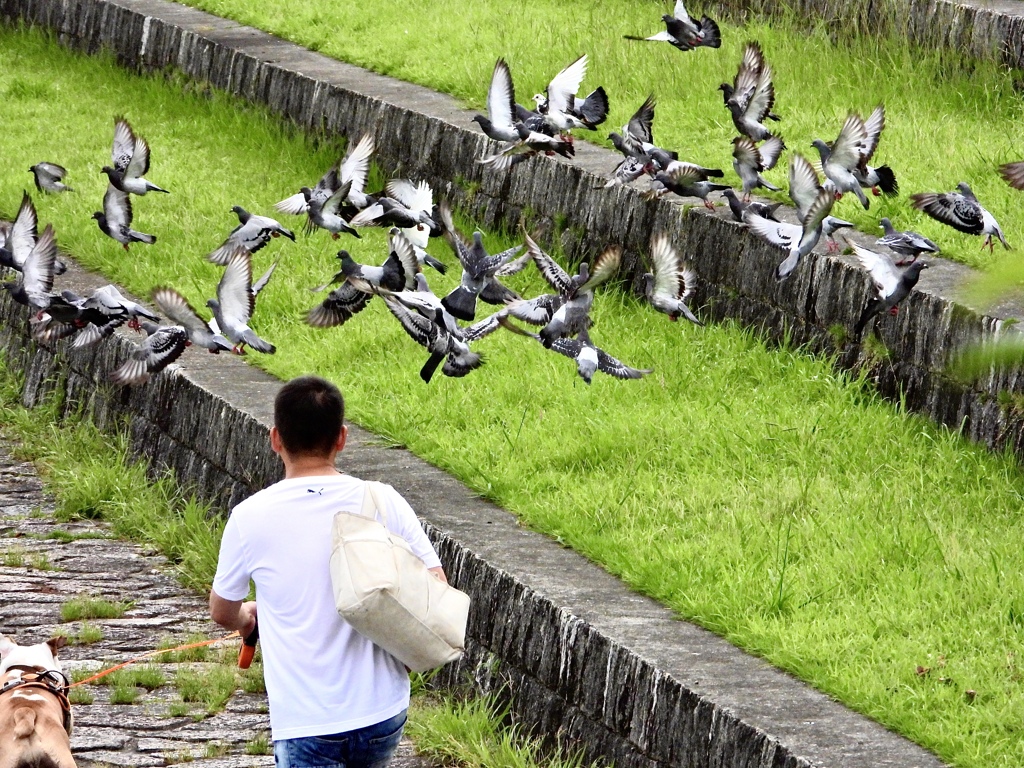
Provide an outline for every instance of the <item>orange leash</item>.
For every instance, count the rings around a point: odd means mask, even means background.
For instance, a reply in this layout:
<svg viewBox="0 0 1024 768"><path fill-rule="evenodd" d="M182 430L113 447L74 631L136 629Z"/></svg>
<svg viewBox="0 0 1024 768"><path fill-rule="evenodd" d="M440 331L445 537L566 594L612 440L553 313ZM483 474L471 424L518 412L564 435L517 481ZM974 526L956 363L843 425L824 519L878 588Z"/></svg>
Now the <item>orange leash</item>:
<svg viewBox="0 0 1024 768"><path fill-rule="evenodd" d="M72 688L93 682L123 668L142 660L166 653L185 650L212 645L227 640L238 637L240 633L236 631L222 637L185 644L175 647L151 651L112 667L106 669L83 680L70 684L67 688Z"/></svg>

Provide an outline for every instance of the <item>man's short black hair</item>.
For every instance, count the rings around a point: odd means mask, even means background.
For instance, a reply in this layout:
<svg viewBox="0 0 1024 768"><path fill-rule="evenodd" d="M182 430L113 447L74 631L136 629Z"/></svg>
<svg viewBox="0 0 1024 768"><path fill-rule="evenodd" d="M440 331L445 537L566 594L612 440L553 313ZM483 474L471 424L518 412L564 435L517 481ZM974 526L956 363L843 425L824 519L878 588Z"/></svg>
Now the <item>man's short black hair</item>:
<svg viewBox="0 0 1024 768"><path fill-rule="evenodd" d="M313 455L326 456L330 454L342 430L344 414L344 402L340 390L332 383L316 376L303 376L294 379L284 385L275 398L274 421L284 447L292 455Z"/></svg>

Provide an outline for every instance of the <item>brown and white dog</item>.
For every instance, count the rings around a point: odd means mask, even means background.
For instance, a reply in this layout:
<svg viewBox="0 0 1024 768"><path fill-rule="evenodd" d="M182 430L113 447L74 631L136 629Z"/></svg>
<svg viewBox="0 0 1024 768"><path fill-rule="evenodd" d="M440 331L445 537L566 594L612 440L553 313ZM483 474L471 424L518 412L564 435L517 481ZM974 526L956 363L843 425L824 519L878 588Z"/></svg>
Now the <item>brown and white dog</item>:
<svg viewBox="0 0 1024 768"><path fill-rule="evenodd" d="M63 691L63 675L56 653L66 642L62 636L33 646L19 646L5 636L0 635L0 694L0 768L76 768L70 749L70 709Z"/></svg>

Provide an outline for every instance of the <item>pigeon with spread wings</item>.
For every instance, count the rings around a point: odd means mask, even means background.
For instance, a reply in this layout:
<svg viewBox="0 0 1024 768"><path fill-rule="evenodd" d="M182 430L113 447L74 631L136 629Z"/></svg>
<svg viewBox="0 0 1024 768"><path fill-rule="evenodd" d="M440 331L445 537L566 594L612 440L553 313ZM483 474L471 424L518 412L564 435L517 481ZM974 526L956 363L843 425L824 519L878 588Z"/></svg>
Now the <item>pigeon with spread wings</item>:
<svg viewBox="0 0 1024 768"><path fill-rule="evenodd" d="M673 15L666 14L661 17L667 30L648 37L641 37L626 35L624 39L646 41L667 42L681 51L688 51L701 46L713 48L719 48L721 44L720 30L716 22L705 15L698 21L692 18L686 10L683 0L676 0Z"/></svg>
<svg viewBox="0 0 1024 768"><path fill-rule="evenodd" d="M124 192L141 196L153 191L168 193L168 191L150 182L143 177L150 169L150 148L145 139L136 135L125 117L115 118L115 129L112 150L112 166L105 166L100 170L106 174L111 185Z"/></svg>
<svg viewBox="0 0 1024 768"><path fill-rule="evenodd" d="M911 205L934 219L966 234L986 236L981 249L987 245L991 252L994 246L992 236L997 237L1006 249L1010 248L996 219L982 206L966 182L962 182L957 185L958 192L940 193L918 193L911 196Z"/></svg>

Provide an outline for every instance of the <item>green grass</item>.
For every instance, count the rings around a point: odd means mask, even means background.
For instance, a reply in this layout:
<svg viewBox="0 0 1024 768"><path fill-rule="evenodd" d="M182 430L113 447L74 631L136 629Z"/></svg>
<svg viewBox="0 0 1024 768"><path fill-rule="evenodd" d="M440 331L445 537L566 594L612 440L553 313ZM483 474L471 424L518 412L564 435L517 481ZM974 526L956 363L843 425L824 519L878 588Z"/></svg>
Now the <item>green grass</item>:
<svg viewBox="0 0 1024 768"><path fill-rule="evenodd" d="M71 638L72 642L77 645L90 645L102 641L104 637L103 629L99 626L87 623L83 623L79 630L78 634Z"/></svg>
<svg viewBox="0 0 1024 768"><path fill-rule="evenodd" d="M185 703L200 703L204 705L208 713L212 714L221 711L238 686L234 668L225 666L214 666L199 670L181 668L176 671L174 685Z"/></svg>
<svg viewBox="0 0 1024 768"><path fill-rule="evenodd" d="M121 619L132 604L128 602L119 602L98 598L75 598L63 604L60 611L62 622L79 621L85 619Z"/></svg>
<svg viewBox="0 0 1024 768"><path fill-rule="evenodd" d="M831 362L793 349L774 349L731 324L702 328L669 323L629 296L608 290L596 298L594 338L610 352L656 373L637 383L598 378L590 388L576 378L571 362L505 333L479 345L489 363L462 381L439 378L425 387L416 374L424 358L377 302L343 328L319 333L301 324L301 314L315 302L306 289L332 273L335 244L321 235L274 245L256 257L258 270L280 253L283 265L261 300L253 326L280 347L277 356L250 359L283 379L313 370L338 382L347 396L350 417L456 475L477 492L514 511L523 521L594 559L638 589L941 754L954 765L1009 768L1024 763L1020 658L1024 579L1019 564L1024 480L1012 458L992 454L880 400L865 381L836 373ZM127 74L106 58L88 59L66 52L36 34L4 32L0 40L6 59L0 78L6 117L21 127L0 137L7 164L0 171L0 207L14 207L30 177L19 170L44 157L67 162L79 193L38 200L42 222L56 221L61 243L88 265L140 294L169 281L200 307L213 292L219 271L201 259L234 225L228 209L236 202L259 212L323 172L338 155L338 144L299 136L262 112L212 92ZM185 577L207 585L217 536L207 537L205 512L152 514L158 503L178 498L169 483L153 498L139 475L104 474L112 454L89 455L103 447L123 457L124 443L79 427L69 430L18 410L8 398L3 421L26 433L30 450L72 452L80 462L46 470L67 516L111 515L117 527L176 550ZM173 194L135 203L137 225L161 236L153 248L135 247L130 259L87 218L103 196L98 167L108 156L111 118L124 111L154 148L150 178ZM360 261L381 260L381 235L368 232L362 241L343 242ZM529 296L541 290L537 275L526 272L513 285ZM84 495L71 486L85 472L96 473ZM944 674L918 676L917 666L936 667L942 657ZM430 280L439 293L457 278ZM116 522L137 506L131 525ZM194 558L197 539L210 557Z"/></svg>
<svg viewBox="0 0 1024 768"><path fill-rule="evenodd" d="M69 702L73 705L91 705L94 701L94 695L85 688L81 687L69 689L68 695Z"/></svg>
<svg viewBox="0 0 1024 768"><path fill-rule="evenodd" d="M1003 227L1011 244L1024 245L1024 217L1019 193L1010 189L994 172L1000 163L1024 158L1024 140L1019 128L1024 111L1013 74L990 62L971 62L954 52L909 46L901 36L855 36L833 43L836 24L780 20L750 22L745 28L722 22L723 48L682 53L667 45L623 40L623 34L652 34L663 29L659 15L670 11L671 2L528 0L518 3L418 0L389 8L315 0L297 6L284 0L188 0L191 5L259 27L333 57L452 94L468 107L483 108L494 61L501 55L509 62L519 102L532 106L531 95L544 89L552 76L582 53L589 53L590 65L581 93L603 84L612 106L607 124L585 138L603 141L609 131L618 130L652 90L659 99L654 134L658 144L678 150L683 158L726 171L726 182L739 184L732 170L731 141L736 132L716 86L734 78L744 42L758 39L775 71L777 110L785 120L777 125L789 148L816 161L813 138L834 139L850 109L866 116L878 102L887 104L887 125L875 161L893 166L903 193L896 199L875 199L866 213L852 196L837 203L834 214L854 222L864 231L881 235L877 220L888 215L897 227L916 229L940 244L946 256L972 264L988 263L976 240L943 227L910 208L907 197L914 192L951 190L965 179ZM786 187L786 158L767 178Z"/></svg>
<svg viewBox="0 0 1024 768"><path fill-rule="evenodd" d="M134 705L142 695L142 691L138 688L131 686L116 686L111 689L109 697L109 703L113 705Z"/></svg>
<svg viewBox="0 0 1024 768"><path fill-rule="evenodd" d="M15 568L20 568L25 566L25 550L19 547L9 549L5 550L0 555L0 562L4 567Z"/></svg>
<svg viewBox="0 0 1024 768"><path fill-rule="evenodd" d="M245 753L248 755L268 755L273 754L273 746L268 733L264 732L247 741L245 745Z"/></svg>
<svg viewBox="0 0 1024 768"><path fill-rule="evenodd" d="M157 666L149 664L145 665L129 666L112 673L97 681L96 684L122 688L142 688L148 691L155 690L167 684L167 680L162 670Z"/></svg>

